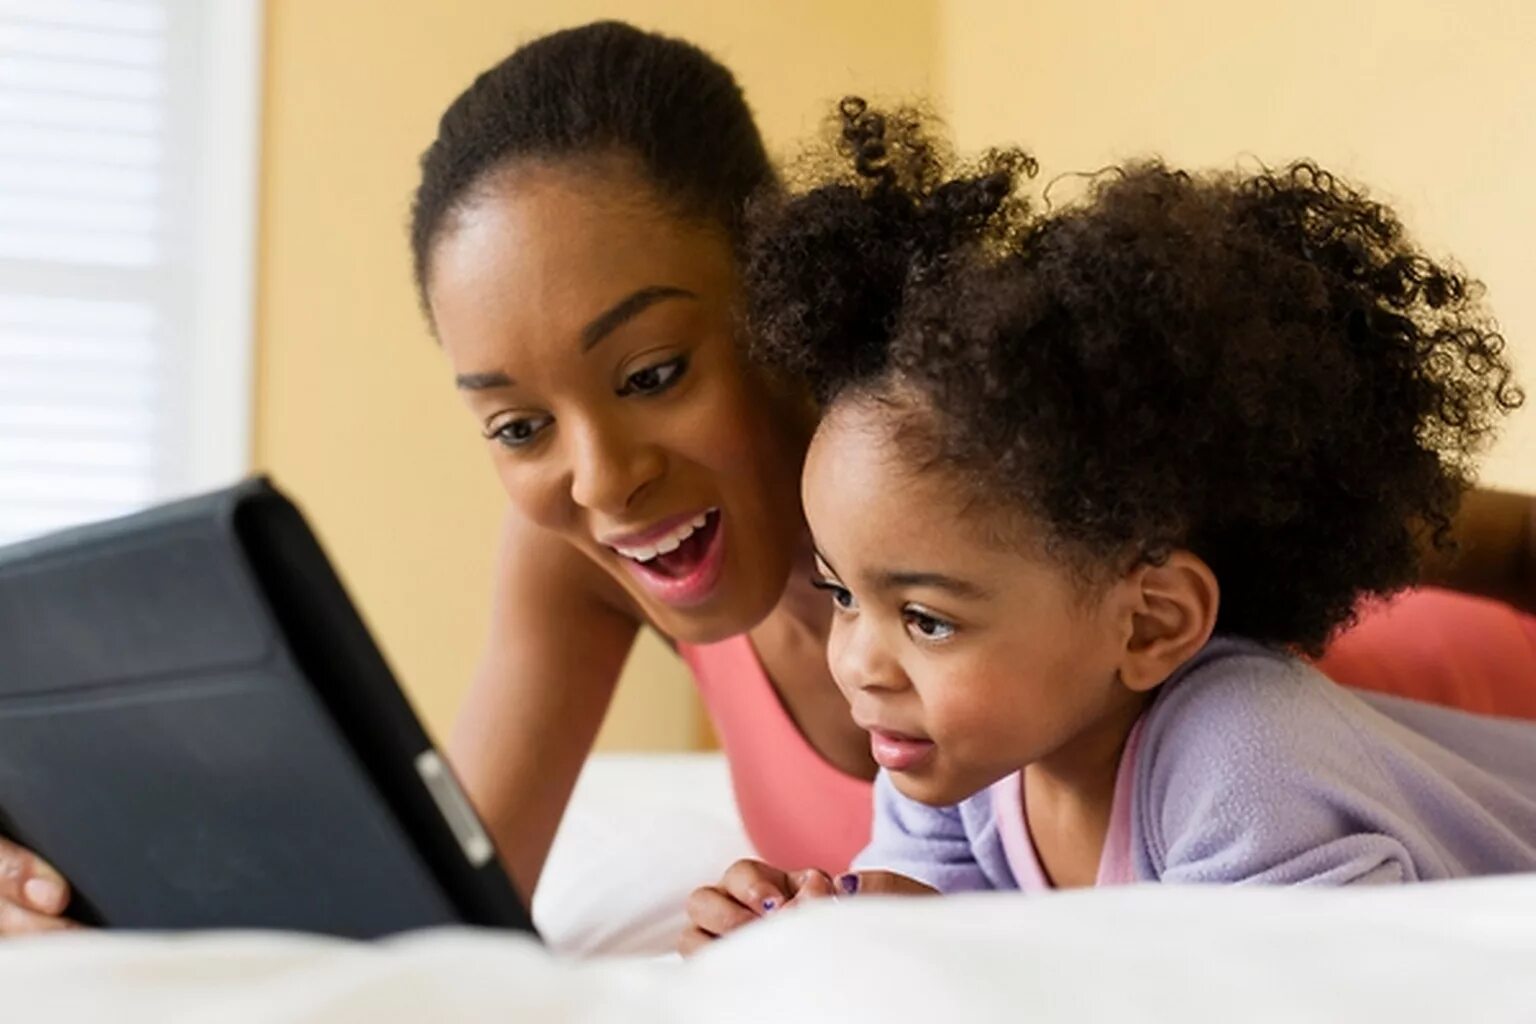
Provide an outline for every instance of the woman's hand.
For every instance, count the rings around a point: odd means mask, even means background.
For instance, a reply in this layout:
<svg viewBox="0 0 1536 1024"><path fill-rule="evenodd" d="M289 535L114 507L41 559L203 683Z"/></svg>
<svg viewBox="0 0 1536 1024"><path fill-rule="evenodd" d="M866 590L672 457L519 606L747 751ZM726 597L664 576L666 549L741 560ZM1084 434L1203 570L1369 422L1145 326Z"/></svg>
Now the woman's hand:
<svg viewBox="0 0 1536 1024"><path fill-rule="evenodd" d="M0 936L28 934L77 928L78 924L61 916L69 902L68 884L55 869L33 853L0 838Z"/></svg>
<svg viewBox="0 0 1536 1024"><path fill-rule="evenodd" d="M689 922L678 942L678 950L687 957L711 942L758 919L804 903L822 899L868 895L936 895L936 891L922 883L888 871L849 872L834 878L815 868L790 873L756 860L746 859L734 863L717 885L701 887L693 892L686 903Z"/></svg>

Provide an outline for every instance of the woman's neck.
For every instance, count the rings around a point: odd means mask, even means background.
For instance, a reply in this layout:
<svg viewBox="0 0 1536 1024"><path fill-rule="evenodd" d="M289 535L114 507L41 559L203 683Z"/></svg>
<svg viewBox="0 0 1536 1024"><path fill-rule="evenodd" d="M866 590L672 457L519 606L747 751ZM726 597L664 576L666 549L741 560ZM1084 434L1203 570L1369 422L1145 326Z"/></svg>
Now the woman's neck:
<svg viewBox="0 0 1536 1024"><path fill-rule="evenodd" d="M797 632L802 632L823 647L830 631L831 607L827 595L812 584L817 575L814 550L808 531L805 531L796 545L784 591L770 616L793 625Z"/></svg>

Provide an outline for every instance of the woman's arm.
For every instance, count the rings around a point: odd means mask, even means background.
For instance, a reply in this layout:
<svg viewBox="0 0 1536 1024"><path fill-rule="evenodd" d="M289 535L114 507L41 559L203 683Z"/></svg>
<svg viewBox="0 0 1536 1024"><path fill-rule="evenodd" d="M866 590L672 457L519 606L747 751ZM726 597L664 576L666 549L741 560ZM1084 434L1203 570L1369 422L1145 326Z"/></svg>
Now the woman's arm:
<svg viewBox="0 0 1536 1024"><path fill-rule="evenodd" d="M1501 600L1529 613L1536 614L1536 496L1478 489L1467 494L1453 527L1458 549L1450 555L1432 552L1425 562L1425 581L1436 585Z"/></svg>
<svg viewBox="0 0 1536 1024"><path fill-rule="evenodd" d="M531 898L567 801L605 713L638 628L638 615L628 610L622 589L578 551L514 516L508 517L498 558L489 642L457 721L450 745L450 760L491 834L504 862L525 898Z"/></svg>

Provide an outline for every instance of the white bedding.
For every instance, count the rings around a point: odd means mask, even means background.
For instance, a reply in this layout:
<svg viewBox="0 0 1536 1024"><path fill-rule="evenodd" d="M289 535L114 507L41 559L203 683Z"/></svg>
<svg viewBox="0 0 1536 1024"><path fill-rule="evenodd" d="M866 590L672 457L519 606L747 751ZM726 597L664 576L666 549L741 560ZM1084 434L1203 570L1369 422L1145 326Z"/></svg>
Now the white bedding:
<svg viewBox="0 0 1536 1024"><path fill-rule="evenodd" d="M1033 901L998 895L900 903L866 900L793 913L754 927L687 964L635 959L562 961L523 939L455 931L427 933L370 947L281 936L129 937L89 936L28 940L0 952L0 992L7 1020L220 1021L433 1021L674 1021L1027 1020L1041 1024L1093 1021L1511 1021L1536 1020L1536 878L1357 892L1139 889L1076 893Z"/></svg>
<svg viewBox="0 0 1536 1024"><path fill-rule="evenodd" d="M1334 891L1142 888L1078 892L1032 900L1002 895L915 901L856 900L790 913L751 928L687 964L638 957L577 960L553 954L526 939L459 930L425 933L371 946L285 935L126 936L81 934L0 945L0 1003L8 1020L241 1021L665 1021L1028 1020L1033 1022L1136 1021L1536 1021L1536 876L1383 890ZM540 920L565 946L649 948L642 936L659 933L660 900L646 884L646 865L673 864L655 888L685 887L683 859L731 859L744 841L734 825L691 846L653 799L662 780L705 822L720 822L723 775L712 761L626 762L616 776L591 775L583 783L579 815L571 818L547 881L583 898L562 906L553 887L540 892ZM621 800L626 814L603 818L607 798Z"/></svg>
<svg viewBox="0 0 1536 1024"><path fill-rule="evenodd" d="M568 955L664 953L671 950L684 923L683 901L693 888L715 880L732 861L753 853L738 817L725 764L720 755L687 755L614 755L594 757L580 778L547 863L533 906L536 923L553 948Z"/></svg>

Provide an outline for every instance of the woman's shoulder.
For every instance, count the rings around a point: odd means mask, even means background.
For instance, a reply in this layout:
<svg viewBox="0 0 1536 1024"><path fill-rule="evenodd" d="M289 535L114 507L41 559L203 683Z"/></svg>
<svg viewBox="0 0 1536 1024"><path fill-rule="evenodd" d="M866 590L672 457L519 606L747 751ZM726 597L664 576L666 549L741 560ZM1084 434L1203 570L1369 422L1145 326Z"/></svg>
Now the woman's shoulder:
<svg viewBox="0 0 1536 1024"><path fill-rule="evenodd" d="M637 604L616 580L587 554L565 539L509 509L503 517L494 569L494 591L497 605L526 608L533 599L542 605L567 611L585 609L595 613L607 613L639 625L646 620Z"/></svg>

